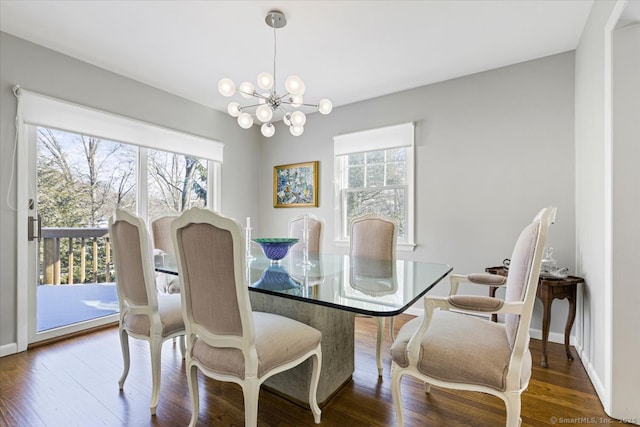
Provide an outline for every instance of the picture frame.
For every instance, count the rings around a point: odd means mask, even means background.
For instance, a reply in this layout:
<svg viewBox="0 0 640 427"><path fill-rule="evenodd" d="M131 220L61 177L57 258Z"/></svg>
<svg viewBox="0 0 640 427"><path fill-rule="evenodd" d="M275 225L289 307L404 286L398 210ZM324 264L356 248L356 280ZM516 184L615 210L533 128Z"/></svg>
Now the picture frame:
<svg viewBox="0 0 640 427"><path fill-rule="evenodd" d="M318 173L319 161L309 162L275 166L273 174L273 202L275 208L310 207L318 207Z"/></svg>

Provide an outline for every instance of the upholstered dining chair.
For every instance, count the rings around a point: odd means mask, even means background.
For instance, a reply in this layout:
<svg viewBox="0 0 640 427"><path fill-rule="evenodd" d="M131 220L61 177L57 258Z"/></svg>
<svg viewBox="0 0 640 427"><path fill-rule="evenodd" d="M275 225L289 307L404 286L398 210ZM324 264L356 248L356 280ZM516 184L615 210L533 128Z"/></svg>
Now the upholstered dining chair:
<svg viewBox="0 0 640 427"><path fill-rule="evenodd" d="M550 223L554 221L555 208L545 208L521 232L514 246L504 300L488 296L459 295L452 291L448 297L424 297L425 314L410 321L401 328L391 348L392 362L392 394L398 427L404 426L404 419L400 386L403 375L408 375L425 382L425 392L429 392L431 385L454 389L484 392L498 397L504 401L506 408L506 427L520 426L521 395L528 385L531 374L531 355L529 349L529 330L540 270L542 254ZM471 314L483 314L500 313L505 315L505 323L495 323ZM458 280L452 280L453 287L457 288Z"/></svg>
<svg viewBox="0 0 640 427"><path fill-rule="evenodd" d="M289 220L288 236L301 239L289 249L291 253L303 253L304 248L303 236L305 215L307 218L307 225L309 232L309 256L314 257L321 253L324 224L323 219L311 214L301 214Z"/></svg>
<svg viewBox="0 0 640 427"><path fill-rule="evenodd" d="M171 236L171 231L170 226L172 221L177 218L177 215L166 215L155 218L151 222L151 229L153 240L153 247L162 251L168 254L174 254L173 244Z"/></svg>
<svg viewBox="0 0 640 427"><path fill-rule="evenodd" d="M156 287L151 245L149 235L143 219L125 210L117 209L108 222L109 235L113 252L116 286L119 302L119 334L124 363L124 369L118 385L122 390L130 368L129 337L148 341L150 345L152 380L151 414L155 415L158 403L161 379L161 353L163 344L166 340L180 336L180 348L184 358L185 352L184 338L185 328L182 315L180 295L159 294Z"/></svg>
<svg viewBox="0 0 640 427"><path fill-rule="evenodd" d="M350 256L366 259L368 258L378 260L396 261L396 253L397 225L394 220L372 214L368 214L352 220L350 226ZM382 336L385 326L385 317L375 317L377 324L376 360L379 376L382 376L383 369L381 352L382 340ZM390 317L390 334L392 341L394 338L393 330L394 326L394 317Z"/></svg>
<svg viewBox="0 0 640 427"><path fill-rule="evenodd" d="M174 255L173 243L171 237L171 223L178 215L164 215L166 216L161 216L151 221L151 230L153 242L154 253ZM156 276L158 285L162 292L171 294L180 292L180 284L179 280L176 276L163 273L157 273Z"/></svg>
<svg viewBox="0 0 640 427"><path fill-rule="evenodd" d="M309 389L309 403L316 423L320 422L321 412L317 402L317 391L321 366L321 332L300 322L275 314L252 311L250 303L245 272L245 242L241 225L234 220L202 208L191 208L172 223L172 235L177 258L179 275L182 285L182 304L187 334L186 370L192 409L191 426L196 425L199 415L198 369L205 375L216 380L234 382L242 387L244 397L245 425L249 427L257 426L259 390L262 383L271 376L292 368L311 358L312 371Z"/></svg>

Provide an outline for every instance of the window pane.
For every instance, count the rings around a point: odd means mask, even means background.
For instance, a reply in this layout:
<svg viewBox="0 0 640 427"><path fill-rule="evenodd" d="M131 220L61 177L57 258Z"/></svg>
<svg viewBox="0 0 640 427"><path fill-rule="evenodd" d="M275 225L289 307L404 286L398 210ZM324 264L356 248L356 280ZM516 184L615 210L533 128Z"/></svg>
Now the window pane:
<svg viewBox="0 0 640 427"><path fill-rule="evenodd" d="M358 166L354 167L348 167L348 188L357 188L364 187L364 166Z"/></svg>
<svg viewBox="0 0 640 427"><path fill-rule="evenodd" d="M383 163L384 161L384 154L385 156L384 150L380 150L378 151L374 151L366 153L366 163L368 164Z"/></svg>
<svg viewBox="0 0 640 427"><path fill-rule="evenodd" d="M192 207L206 207L207 189L207 164L206 160L195 158L185 155L155 150L148 150L148 215L150 219L165 215L178 214Z"/></svg>
<svg viewBox="0 0 640 427"><path fill-rule="evenodd" d="M354 154L351 154L347 156L349 166L350 165L360 165L364 163L364 153L358 153Z"/></svg>
<svg viewBox="0 0 640 427"><path fill-rule="evenodd" d="M37 128L38 148L38 167L39 211L47 227L106 227L109 218L117 207L135 210L137 149L133 146L98 138L45 128Z"/></svg>
<svg viewBox="0 0 640 427"><path fill-rule="evenodd" d="M375 165L367 166L366 173L366 187L382 187L384 184L384 164Z"/></svg>
<svg viewBox="0 0 640 427"><path fill-rule="evenodd" d="M404 148L400 148L390 149L386 150L386 161L388 162L397 161L401 161L405 162L406 160L406 148L402 147Z"/></svg>
<svg viewBox="0 0 640 427"><path fill-rule="evenodd" d="M398 225L398 239L403 239L405 236L405 220L406 216L405 199L406 188L393 189L365 190L357 191L347 190L346 196L347 224L349 224L353 218L372 213L384 216L395 220ZM349 232L348 227L346 227L347 235Z"/></svg>
<svg viewBox="0 0 640 427"><path fill-rule="evenodd" d="M406 163L402 162L393 162L391 163L387 163L386 181L385 185L401 185L405 184L406 180Z"/></svg>

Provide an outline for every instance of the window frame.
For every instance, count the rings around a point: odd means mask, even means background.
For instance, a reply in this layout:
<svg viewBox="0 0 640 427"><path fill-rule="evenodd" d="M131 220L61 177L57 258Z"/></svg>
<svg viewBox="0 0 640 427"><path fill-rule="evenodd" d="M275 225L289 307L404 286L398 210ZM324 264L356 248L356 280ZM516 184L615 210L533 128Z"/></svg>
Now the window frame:
<svg viewBox="0 0 640 427"><path fill-rule="evenodd" d="M348 247L350 243L348 234L347 213L345 208L346 204L347 193L358 190L369 190L406 188L405 203L405 237L397 240L397 251L414 251L415 245L414 207L415 203L415 151L414 122L334 136L334 180L335 188L334 195L335 217L335 229L334 244L338 247ZM406 169L406 183L402 185L393 184L388 186L348 188L347 155L383 150L403 147L406 151L405 165Z"/></svg>

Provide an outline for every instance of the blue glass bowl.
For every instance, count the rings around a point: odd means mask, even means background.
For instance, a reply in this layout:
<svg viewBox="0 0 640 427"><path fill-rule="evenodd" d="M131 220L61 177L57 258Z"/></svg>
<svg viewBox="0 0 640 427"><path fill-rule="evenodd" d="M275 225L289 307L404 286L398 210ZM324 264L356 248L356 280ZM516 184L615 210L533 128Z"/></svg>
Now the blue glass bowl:
<svg viewBox="0 0 640 427"><path fill-rule="evenodd" d="M264 270L260 279L252 285L254 288L270 290L287 290L296 288L299 286L297 282L291 278L287 271L281 265L271 265Z"/></svg>
<svg viewBox="0 0 640 427"><path fill-rule="evenodd" d="M287 255L289 248L299 240L298 238L256 238L252 240L260 245L264 253L267 258L273 261L279 261Z"/></svg>

